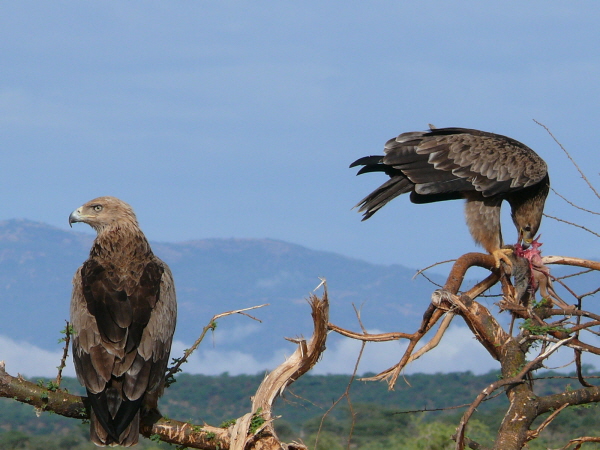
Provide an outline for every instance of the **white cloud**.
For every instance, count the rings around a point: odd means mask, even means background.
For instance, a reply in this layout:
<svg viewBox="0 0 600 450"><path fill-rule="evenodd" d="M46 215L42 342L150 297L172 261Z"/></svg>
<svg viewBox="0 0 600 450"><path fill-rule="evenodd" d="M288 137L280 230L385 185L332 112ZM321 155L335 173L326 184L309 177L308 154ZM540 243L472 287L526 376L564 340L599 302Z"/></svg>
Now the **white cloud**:
<svg viewBox="0 0 600 450"><path fill-rule="evenodd" d="M221 347L235 344L236 343L247 339L254 334L259 334L261 330L260 325L253 322L240 325L229 327L225 330L218 328L212 332L214 339Z"/></svg>
<svg viewBox="0 0 600 450"><path fill-rule="evenodd" d="M19 374L29 377L55 377L58 371L56 366L59 366L62 355L62 350L58 350L54 352L42 349L26 342L17 342L5 336L0 335L0 359L6 362L6 371L13 376ZM63 371L63 376L75 377L73 365L69 357L67 365Z"/></svg>
<svg viewBox="0 0 600 450"><path fill-rule="evenodd" d="M279 349L273 352L271 357L267 360L259 360L253 355L236 350L219 348L203 349L202 347L190 356L187 363L182 366L183 372L194 374L217 375L227 372L231 375L248 374L254 374L275 368L275 367L285 360L285 350ZM177 357L183 354L184 350L190 346L176 340L173 344L171 355ZM290 355L293 349L287 352Z"/></svg>
<svg viewBox="0 0 600 450"><path fill-rule="evenodd" d="M449 328L439 345L408 366L403 373L430 373L464 371L470 370L478 375L500 367L474 338L468 327L455 326ZM331 340L322 360L314 369L314 373L321 374L334 373L339 374L352 373L360 348L360 343L346 338ZM406 340L382 343L368 343L365 349L357 373L374 372L378 373L398 363L407 347ZM378 333L378 330L368 330L372 333ZM428 341L424 339L423 344Z"/></svg>
<svg viewBox="0 0 600 450"><path fill-rule="evenodd" d="M441 343L435 348L407 367L404 373L429 373L463 371L469 370L478 375L500 367L473 337L468 327L454 326L447 331ZM296 349L291 344L288 348L275 350L268 359L258 359L253 355L235 350L225 349L217 347L209 350L200 349L190 357L189 361L184 367L184 372L213 375L225 372L235 375L243 373L252 374L273 369ZM353 372L360 350L360 342L330 334L327 348L322 358L312 371L313 374L349 374ZM368 343L363 353L357 373L378 372L385 370L398 362L407 346L406 342L387 342L385 343ZM180 342L174 342L172 355L182 354L187 345ZM368 330L372 333L378 333L380 330Z"/></svg>
<svg viewBox="0 0 600 450"><path fill-rule="evenodd" d="M404 374L472 371L476 375L499 369L499 363L493 359L473 336L470 330L464 326L451 326L438 346L407 367ZM255 374L274 369L295 351L295 346L291 344L286 347L273 350L270 356L263 358L225 346L220 339L215 347L205 349L200 347L183 367L185 373L195 374L218 375L227 372L231 375L248 374ZM0 335L0 360L5 360L7 372L13 375L18 373L30 377L42 376L47 377L54 377L63 351L48 351L27 343L20 343ZM325 351L322 358L312 371L311 374L349 374L353 372L360 350L360 342L331 334ZM368 343L363 353L357 373L361 375L367 372L380 372L396 364L401 358L408 343L402 342ZM560 370L562 366L572 361L573 353L568 349L561 349L547 361L546 367ZM191 345L175 340L171 353L172 357L178 357ZM238 339L254 332L252 327L242 326L237 332ZM70 358L63 372L64 376L75 376L72 362ZM584 356L584 363L591 364L595 362L593 358ZM538 354L534 351L527 358L532 359ZM572 370L575 366L571 365L561 370ZM379 330L368 330L374 334ZM600 342L590 342L599 346Z"/></svg>

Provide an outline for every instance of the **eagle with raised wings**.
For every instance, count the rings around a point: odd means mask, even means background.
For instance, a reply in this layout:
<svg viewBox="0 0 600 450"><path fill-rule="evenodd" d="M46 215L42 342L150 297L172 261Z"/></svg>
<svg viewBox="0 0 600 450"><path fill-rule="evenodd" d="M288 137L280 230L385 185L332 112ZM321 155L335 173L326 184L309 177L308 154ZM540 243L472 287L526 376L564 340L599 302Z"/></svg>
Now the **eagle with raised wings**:
<svg viewBox="0 0 600 450"><path fill-rule="evenodd" d="M173 279L169 267L154 255L146 238L140 228L132 208L126 203L114 197L100 197L86 203L71 213L68 223L85 222L97 231L97 235L88 258L74 275L70 312L73 329L73 358L78 379L86 389L91 408L90 423L90 438L98 446L114 445L131 446L138 442L141 410L148 412L157 408L158 397L162 394L166 369L176 322L176 297Z"/></svg>
<svg viewBox="0 0 600 450"><path fill-rule="evenodd" d="M504 199L511 205L511 215L518 232L518 241L525 249L531 245L540 226L544 205L550 186L547 165L531 148L509 137L477 130L458 128L434 128L424 132L407 132L389 140L384 147L385 155L362 157L349 166L364 166L358 173L383 172L391 178L356 205L366 220L391 200L404 193L410 193L410 201L417 204L457 199L466 199L465 213L467 225L474 240L494 256L497 268L502 260L512 265L507 255L511 250L503 249L500 216L501 203Z"/></svg>

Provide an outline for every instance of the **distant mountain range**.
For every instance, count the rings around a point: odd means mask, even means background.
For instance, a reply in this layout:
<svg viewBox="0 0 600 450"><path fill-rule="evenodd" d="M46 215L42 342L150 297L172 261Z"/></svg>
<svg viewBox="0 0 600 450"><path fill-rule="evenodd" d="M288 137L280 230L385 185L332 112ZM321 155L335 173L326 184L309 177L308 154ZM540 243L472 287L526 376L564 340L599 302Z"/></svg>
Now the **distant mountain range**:
<svg viewBox="0 0 600 450"><path fill-rule="evenodd" d="M271 306L251 312L263 322L260 328L261 341L282 340L283 336L310 335L312 328L309 308L305 300L324 276L327 280L331 303L331 320L336 324L358 328L352 304L363 307L363 318L366 326L389 330L397 330L406 324L418 321L433 289L432 285L423 279L412 280L415 271L398 265L389 266L377 265L327 252L311 250L301 246L268 239L207 239L178 243L152 243L153 251L170 265L175 278L179 305L179 313L176 339L192 343L210 317L221 312L267 303ZM72 275L87 257L93 238L91 234L55 228L45 224L27 220L15 219L0 222L0 300L2 307L0 318L0 333L19 341L23 340L44 348L56 349L56 340L68 316ZM258 346L248 341L239 350L249 350Z"/></svg>
<svg viewBox="0 0 600 450"><path fill-rule="evenodd" d="M178 243L152 243L153 251L170 265L175 279L179 305L176 339L191 345L212 316L222 312L267 303L271 306L250 312L263 323L257 323L245 317L227 318L227 330L251 326L254 330L244 339L221 339L218 346L250 354L260 359L272 354L272 350L286 345L282 338L311 334L312 324L309 308L305 300L323 277L327 279L331 308L331 322L344 327L360 330L352 304L362 309L362 319L366 327L387 331L411 331L417 328L435 286L421 277L413 279L416 270L396 265L377 265L327 252L311 250L301 246L268 239L207 239ZM0 222L0 334L56 352L59 333L68 317L72 275L87 256L94 236L82 232L58 229L42 223L17 219ZM443 285L443 278L433 275L432 280Z"/></svg>

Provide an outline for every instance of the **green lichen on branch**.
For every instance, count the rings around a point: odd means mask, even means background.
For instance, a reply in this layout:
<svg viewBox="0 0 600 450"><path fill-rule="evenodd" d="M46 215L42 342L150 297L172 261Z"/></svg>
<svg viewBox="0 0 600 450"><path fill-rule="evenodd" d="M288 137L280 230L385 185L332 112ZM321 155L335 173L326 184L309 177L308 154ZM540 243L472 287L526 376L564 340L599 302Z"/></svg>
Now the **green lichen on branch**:
<svg viewBox="0 0 600 450"><path fill-rule="evenodd" d="M223 422L219 425L219 428L223 428L225 429L236 424L237 420L238 419L230 419Z"/></svg>
<svg viewBox="0 0 600 450"><path fill-rule="evenodd" d="M260 427L266 422L264 418L262 416L262 409L260 406L253 415L250 421L249 429L249 433L253 435L254 434L255 434Z"/></svg>
<svg viewBox="0 0 600 450"><path fill-rule="evenodd" d="M58 343L68 342L70 338L74 333L74 329L67 321L67 325L60 332L60 334L66 335L58 340Z"/></svg>
<svg viewBox="0 0 600 450"><path fill-rule="evenodd" d="M531 319L525 319L520 328L523 330L535 335L541 335L548 334L554 332L569 333L569 330L559 325L552 325L554 326L546 325L540 325L536 323Z"/></svg>

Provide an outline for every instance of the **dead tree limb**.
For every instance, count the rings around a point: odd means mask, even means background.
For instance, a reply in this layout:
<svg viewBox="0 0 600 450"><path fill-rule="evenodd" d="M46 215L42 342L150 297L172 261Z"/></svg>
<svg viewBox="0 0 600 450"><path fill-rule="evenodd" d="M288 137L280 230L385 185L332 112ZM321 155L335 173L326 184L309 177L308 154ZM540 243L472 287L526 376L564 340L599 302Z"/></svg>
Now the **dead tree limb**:
<svg viewBox="0 0 600 450"><path fill-rule="evenodd" d="M254 397L251 412L236 421L236 427L225 429L202 424L195 424L154 416L147 416L142 419L140 430L141 434L147 437L159 437L162 441L191 448L210 450L242 449L247 450L306 450L305 445L296 443L284 444L276 436L273 428L272 405L276 397L282 393L284 389L312 368L317 362L325 348L329 310L326 288L321 299L312 295L309 301L312 312L314 331L310 340L296 339L298 347L292 356L266 376ZM65 391L36 384L19 377L14 377L6 372L4 362L0 362L0 397L11 398L18 402L31 404L41 411L50 411L65 417L77 419L87 419L89 415L89 404L86 397L69 394Z"/></svg>
<svg viewBox="0 0 600 450"><path fill-rule="evenodd" d="M478 404L493 391L501 388L505 389L510 405L499 430L493 450L519 450L529 441L537 437L554 419L558 413L549 417L534 430L530 429L534 419L540 415L576 404L592 402L600 392L599 388L581 383L584 387L568 395L537 397L533 392L533 382L529 381L531 372L542 367L543 361L560 346L570 347L577 352L600 354L600 349L582 340L579 334L585 331L590 331L600 323L600 315L569 305L566 309L555 299L534 303L533 293L528 294L532 303L520 303L528 289L529 272L524 273L525 284L514 287L509 276L503 268L495 268L495 261L489 254L469 253L456 260L442 289L434 291L419 327L414 333L393 332L371 335L363 329L361 333L345 330L332 324L328 325L329 329L351 338L366 342L406 339L409 343L398 364L366 380L386 380L391 390L404 367L433 348L443 339L444 333L453 317L460 316L478 340L493 358L499 361L502 379L490 386L476 398L463 418L455 436L457 449L472 448L482 448L480 444L469 439L465 433L470 418ZM500 281L502 292L501 311L508 311L516 318L526 319L520 330L514 337L511 329L507 333L489 308L477 301L478 297ZM543 258L543 263L581 267L591 270L600 270L600 262L560 256L548 256ZM468 269L474 266L482 267L490 271L490 275L465 292L459 293ZM541 354L529 363L526 358L528 352L534 342L543 342ZM427 343L417 350L417 345L436 325L441 322L434 335ZM533 270L526 263L525 270ZM560 307L552 307L553 303L558 303ZM572 291L575 298L582 298ZM568 319L575 316L576 321Z"/></svg>

